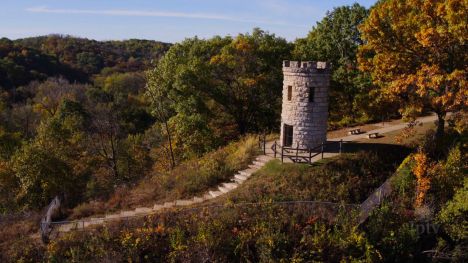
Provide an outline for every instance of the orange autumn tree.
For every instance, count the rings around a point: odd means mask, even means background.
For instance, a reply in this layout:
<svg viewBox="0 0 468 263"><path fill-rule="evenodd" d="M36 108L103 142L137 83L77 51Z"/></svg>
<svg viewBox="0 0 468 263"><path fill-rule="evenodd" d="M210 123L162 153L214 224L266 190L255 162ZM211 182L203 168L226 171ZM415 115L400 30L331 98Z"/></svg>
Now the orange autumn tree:
<svg viewBox="0 0 468 263"><path fill-rule="evenodd" d="M421 207L424 202L427 191L430 189L430 183L431 181L428 175L428 171L430 168L429 160L426 154L420 151L414 155L415 165L412 171L416 178L417 187L416 191L415 207Z"/></svg>
<svg viewBox="0 0 468 263"><path fill-rule="evenodd" d="M358 59L360 69L371 73L374 83L381 87L381 91L395 98L400 104L401 112L411 117L425 109L435 112L438 117L437 137L441 138L444 133L445 115L450 111L456 111L467 107L468 90L466 86L468 52L467 47L468 28L466 21L468 17L468 0L386 0L379 3L373 8L367 20L361 25L360 29L365 43L359 48Z"/></svg>

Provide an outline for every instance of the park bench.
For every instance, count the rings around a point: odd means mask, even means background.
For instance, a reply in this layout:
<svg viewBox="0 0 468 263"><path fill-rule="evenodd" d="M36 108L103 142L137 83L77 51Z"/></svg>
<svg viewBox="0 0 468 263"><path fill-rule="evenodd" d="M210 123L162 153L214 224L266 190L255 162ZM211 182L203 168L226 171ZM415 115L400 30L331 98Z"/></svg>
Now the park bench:
<svg viewBox="0 0 468 263"><path fill-rule="evenodd" d="M354 135L362 133L361 132L360 128L355 129L351 130L347 133L350 135Z"/></svg>
<svg viewBox="0 0 468 263"><path fill-rule="evenodd" d="M375 133L369 133L368 136L369 139L374 138L378 138L379 137L379 133L377 132L373 132Z"/></svg>

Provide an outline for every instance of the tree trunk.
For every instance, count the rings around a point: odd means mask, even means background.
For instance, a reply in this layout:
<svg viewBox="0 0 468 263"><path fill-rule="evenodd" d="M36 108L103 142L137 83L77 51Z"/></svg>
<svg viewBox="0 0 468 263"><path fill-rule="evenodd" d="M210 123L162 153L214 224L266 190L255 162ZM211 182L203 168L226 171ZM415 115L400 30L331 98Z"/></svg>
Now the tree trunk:
<svg viewBox="0 0 468 263"><path fill-rule="evenodd" d="M170 133L169 126L166 120L164 123L166 131L168 137L170 153L171 161L171 169L174 169L175 165L175 160L172 146L172 142Z"/></svg>
<svg viewBox="0 0 468 263"><path fill-rule="evenodd" d="M437 141L440 141L444 136L444 131L445 119L446 113L444 112L437 112L437 118L438 116L437 125L436 137Z"/></svg>
<svg viewBox="0 0 468 263"><path fill-rule="evenodd" d="M242 120L243 121L239 121L237 122L238 126L238 130L241 135L244 135L246 132L246 125L244 121Z"/></svg>

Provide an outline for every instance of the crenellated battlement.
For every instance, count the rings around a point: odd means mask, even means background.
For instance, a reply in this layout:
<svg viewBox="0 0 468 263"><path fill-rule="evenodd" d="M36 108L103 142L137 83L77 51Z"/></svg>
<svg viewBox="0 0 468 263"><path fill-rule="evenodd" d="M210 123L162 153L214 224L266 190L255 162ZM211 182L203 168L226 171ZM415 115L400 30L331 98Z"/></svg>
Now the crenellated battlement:
<svg viewBox="0 0 468 263"><path fill-rule="evenodd" d="M292 71L296 72L305 71L327 71L332 68L331 67L331 63L319 61L294 61L284 60L283 63L283 71Z"/></svg>

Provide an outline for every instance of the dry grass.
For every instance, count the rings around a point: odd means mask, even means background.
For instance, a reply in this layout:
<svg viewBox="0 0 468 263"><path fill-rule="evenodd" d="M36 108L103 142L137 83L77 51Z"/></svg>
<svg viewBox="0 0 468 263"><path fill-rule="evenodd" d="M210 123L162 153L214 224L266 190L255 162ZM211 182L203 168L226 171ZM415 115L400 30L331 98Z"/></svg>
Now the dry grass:
<svg viewBox="0 0 468 263"><path fill-rule="evenodd" d="M258 137L254 136L247 136L239 141L232 143L213 152L207 154L200 158L189 160L177 166L174 170L165 172L154 172L153 176L146 178L141 181L133 188L121 188L117 189L110 199L104 202L96 201L80 205L73 210L69 218L73 219L102 214L116 210L146 206L152 206L156 203L160 203L185 198L191 198L195 196L199 196L223 182L229 181L236 171L247 168L255 156L259 154L258 143Z"/></svg>
<svg viewBox="0 0 468 263"><path fill-rule="evenodd" d="M257 202L270 201L311 200L352 203L359 203L365 200L369 194L389 177L406 155L408 150L402 147L389 145L380 147L368 147L368 149L342 155L316 163L312 166L286 163L282 164L277 160L269 162L265 167L258 171L245 183L225 196L215 201L219 203L232 202Z"/></svg>
<svg viewBox="0 0 468 263"><path fill-rule="evenodd" d="M34 239L30 236L39 234L39 224L41 216L39 213L34 212L19 216L11 216L8 218L0 218L0 262L9 262L9 258L25 259L21 262L32 262L30 256L32 254L37 255L42 247L42 242L38 239Z"/></svg>

